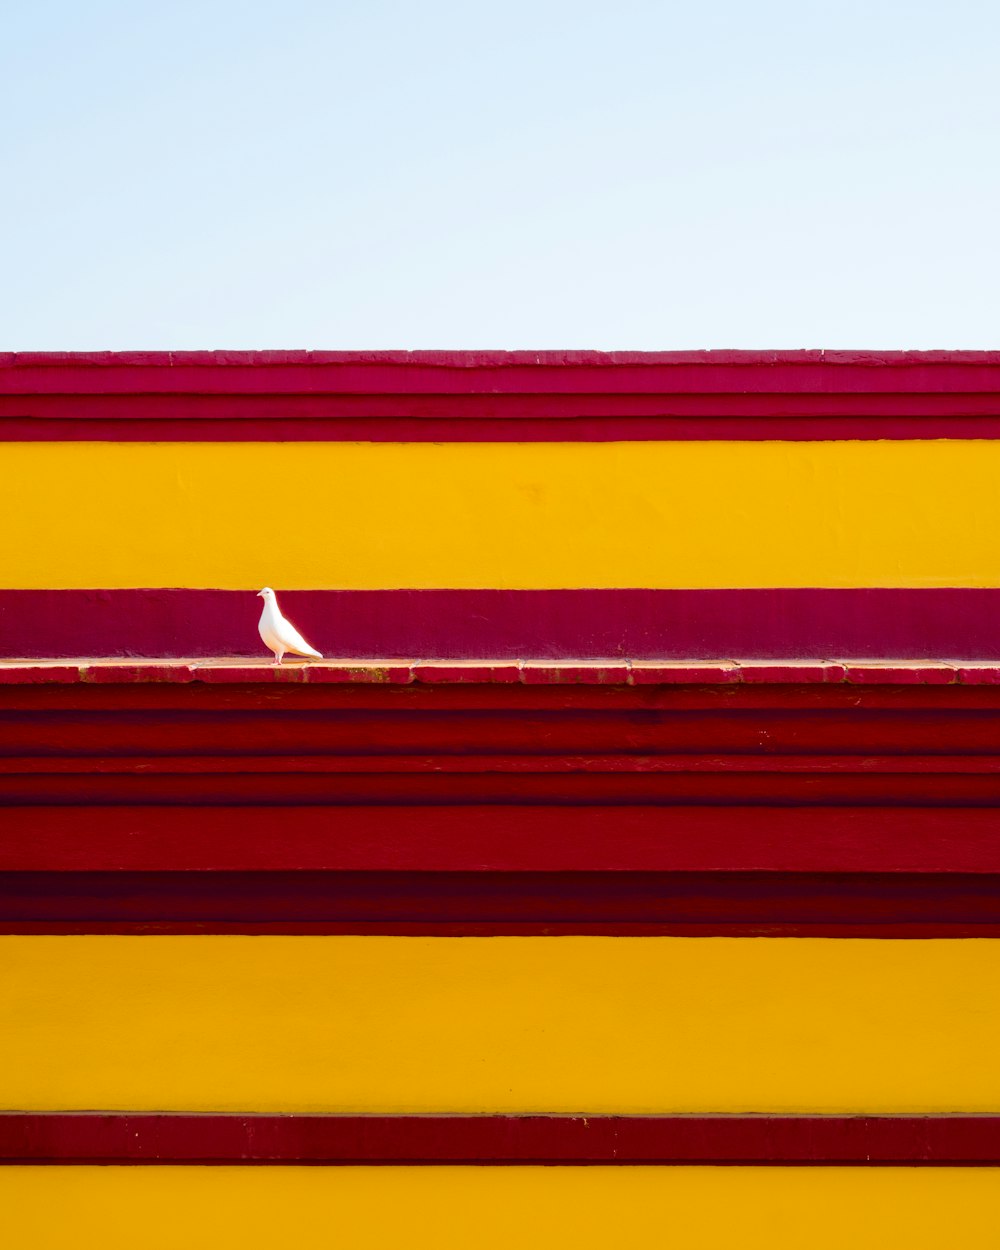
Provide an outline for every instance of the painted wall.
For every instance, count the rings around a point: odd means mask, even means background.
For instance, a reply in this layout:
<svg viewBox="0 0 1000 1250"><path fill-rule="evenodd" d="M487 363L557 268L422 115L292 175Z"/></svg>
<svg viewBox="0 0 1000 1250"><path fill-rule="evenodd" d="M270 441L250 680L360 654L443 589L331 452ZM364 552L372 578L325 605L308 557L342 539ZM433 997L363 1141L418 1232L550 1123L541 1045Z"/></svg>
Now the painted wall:
<svg viewBox="0 0 1000 1250"><path fill-rule="evenodd" d="M999 354L280 354L256 355L0 356L0 427L8 483L0 513L0 1163L4 1226L19 1246L582 1245L993 1247L1000 1148L1000 697ZM267 582L328 662L276 675L256 637L257 587Z"/></svg>
<svg viewBox="0 0 1000 1250"><path fill-rule="evenodd" d="M1000 360L991 353L722 353L664 355L407 353L343 356L302 353L0 357L0 426L9 486L0 502L6 557L0 569L0 655L40 658L55 655L209 656L258 654L253 593L266 583L285 593L316 647L332 655L395 654L482 659L581 656L651 658L1000 658L1000 635L988 625L1000 609L1000 559L996 551Z"/></svg>

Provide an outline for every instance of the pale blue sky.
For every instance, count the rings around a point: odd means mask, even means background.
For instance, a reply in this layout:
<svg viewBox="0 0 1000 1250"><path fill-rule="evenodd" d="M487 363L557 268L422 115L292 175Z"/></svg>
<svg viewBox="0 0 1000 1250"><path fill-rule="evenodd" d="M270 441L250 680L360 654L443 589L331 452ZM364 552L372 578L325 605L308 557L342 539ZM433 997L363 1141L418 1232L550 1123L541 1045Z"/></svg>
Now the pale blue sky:
<svg viewBox="0 0 1000 1250"><path fill-rule="evenodd" d="M0 349L255 348L633 348L765 347L1000 348L1000 4L995 2L640 2L337 2L10 0L0 6L0 232Z"/></svg>

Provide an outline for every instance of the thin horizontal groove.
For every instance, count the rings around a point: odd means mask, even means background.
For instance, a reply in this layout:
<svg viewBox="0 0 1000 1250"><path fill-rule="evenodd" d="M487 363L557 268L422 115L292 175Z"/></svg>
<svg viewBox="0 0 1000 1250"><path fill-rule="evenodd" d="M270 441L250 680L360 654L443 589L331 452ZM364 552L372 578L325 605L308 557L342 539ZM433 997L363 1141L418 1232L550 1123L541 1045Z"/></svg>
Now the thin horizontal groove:
<svg viewBox="0 0 1000 1250"><path fill-rule="evenodd" d="M309 665L313 682L256 680L243 673L276 674L275 665L236 670L236 680L220 682L158 680L156 664L148 678L144 664L125 663L121 680L113 663L113 680L99 681L92 663L86 680L80 681L71 662L55 663L56 680L45 680L52 666L40 665L32 672L44 680L0 684L0 712L42 714L100 714L271 713L279 720L289 713L396 713L403 717L427 713L480 713L485 724L490 718L517 720L524 714L584 713L645 719L668 713L728 714L766 712L821 716L888 712L939 716L946 725L957 715L977 717L985 723L1000 710L1000 687L994 682L969 685L910 682L901 684L805 682L784 674L799 666L766 664L768 680L738 683L701 680L686 673L685 681L605 685L589 682L556 681L551 684L351 681L336 670L332 680L324 680L318 666Z"/></svg>
<svg viewBox="0 0 1000 1250"><path fill-rule="evenodd" d="M77 757L138 756L182 757L220 752L251 761L258 757L380 756L388 773L395 756L429 755L476 756L534 755L549 759L590 753L629 757L743 754L755 756L761 772L771 771L768 760L793 755L956 755L995 758L1000 751L1000 716L994 708L858 707L833 706L752 708L722 704L715 708L526 708L520 713L431 705L397 706L388 697L380 707L333 710L302 703L273 709L228 709L221 699L213 708L193 700L186 708L138 708L103 706L80 708L0 709L0 756Z"/></svg>
<svg viewBox="0 0 1000 1250"><path fill-rule="evenodd" d="M279 393L418 394L627 392L631 393L792 392L887 392L990 391L1000 387L1000 356L997 352L761 351L603 352L585 351L515 352L183 352L5 353L0 356L0 393Z"/></svg>
<svg viewBox="0 0 1000 1250"><path fill-rule="evenodd" d="M0 756L0 776L63 775L169 777L279 774L289 776L386 774L397 778L415 774L461 775L485 773L505 775L641 774L645 777L661 774L806 774L817 777L845 775L905 777L911 774L990 777L1000 773L1000 755L819 755L633 754L584 755L496 754L478 755L343 755L337 754L254 756L251 761L242 755L61 755Z"/></svg>
<svg viewBox="0 0 1000 1250"><path fill-rule="evenodd" d="M85 773L78 766L66 771L32 769L22 776L0 771L0 809L15 806L99 805L308 806L477 805L481 804L573 806L590 803L627 807L648 805L785 806L1000 806L1000 773L935 773L932 768L891 773L850 773L845 765L840 772L770 771L767 759L759 759L756 771L640 771L518 772L445 770L423 773L386 771L357 773L294 770L284 775L274 767L280 760L266 760L258 773L254 759L243 756L238 770L167 773L166 769L129 771L126 756L116 772ZM392 761L383 756L379 762L384 767Z"/></svg>
<svg viewBox="0 0 1000 1250"><path fill-rule="evenodd" d="M639 1165L984 1166L1000 1164L1000 1117L991 1115L877 1116L600 1116L539 1115L427 1116L231 1115L62 1113L0 1113L0 1162L7 1164L319 1164Z"/></svg>
<svg viewBox="0 0 1000 1250"><path fill-rule="evenodd" d="M1000 875L958 874L593 873L424 873L40 872L0 873L0 933L138 932L185 933L441 934L456 935L630 934L740 936L769 932L798 937L845 930L853 937L985 936L1000 933Z"/></svg>
<svg viewBox="0 0 1000 1250"><path fill-rule="evenodd" d="M411 405L346 397L290 401L282 397L43 396L25 400L0 395L0 442L358 442L424 442L819 441L837 440L994 439L1000 436L1000 418L995 395L883 396L876 405L866 396L842 396L833 404L827 396L686 396L657 401L641 397L576 396L568 403L528 396L436 397ZM886 415L871 416L872 407L886 408Z"/></svg>
<svg viewBox="0 0 1000 1250"><path fill-rule="evenodd" d="M554 872L1000 873L1000 807L910 807L624 806L586 804L577 806L510 805L286 807L276 806L26 806L6 808L0 821L0 872L104 871L365 872L523 873Z"/></svg>
<svg viewBox="0 0 1000 1250"><path fill-rule="evenodd" d="M1000 634L989 624L1000 616L1000 587L911 589L543 590L330 590L287 592L282 607L319 649L334 657L386 657L380 660L336 659L322 665L290 664L279 670L254 649L256 611L250 591L160 589L0 590L0 655L22 662L0 674L8 682L33 659L68 658L67 671L47 679L133 681L381 682L532 681L611 684L698 681L725 682L995 682L1000 653ZM134 675L78 660L86 657L130 657ZM248 659L212 664L197 662L243 655ZM489 672L499 662L516 667L509 672ZM162 663L170 657L195 662L179 666ZM766 673L750 661L775 661ZM456 671L456 663L479 666L479 671ZM41 670L30 680L46 680Z"/></svg>

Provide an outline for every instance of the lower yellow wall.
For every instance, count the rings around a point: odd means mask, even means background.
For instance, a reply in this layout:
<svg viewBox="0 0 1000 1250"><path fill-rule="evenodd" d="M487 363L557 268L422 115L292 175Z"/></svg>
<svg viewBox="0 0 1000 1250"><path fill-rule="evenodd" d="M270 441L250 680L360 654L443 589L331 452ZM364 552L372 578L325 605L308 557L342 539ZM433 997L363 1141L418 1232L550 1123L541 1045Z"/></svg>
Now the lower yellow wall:
<svg viewBox="0 0 1000 1250"><path fill-rule="evenodd" d="M1000 941L559 937L458 938L254 936L7 936L0 938L0 1107L9 1109L370 1111L387 1113L451 1111L672 1112L702 1111L943 1112L1000 1110Z"/></svg>
<svg viewBox="0 0 1000 1250"><path fill-rule="evenodd" d="M499 1168L17 1167L0 1169L4 1245L21 1250L273 1250L330 1250L422 1250L653 1250L658 1247L700 1250L994 1250L1000 1242L1000 1173L997 1169L727 1168Z"/></svg>

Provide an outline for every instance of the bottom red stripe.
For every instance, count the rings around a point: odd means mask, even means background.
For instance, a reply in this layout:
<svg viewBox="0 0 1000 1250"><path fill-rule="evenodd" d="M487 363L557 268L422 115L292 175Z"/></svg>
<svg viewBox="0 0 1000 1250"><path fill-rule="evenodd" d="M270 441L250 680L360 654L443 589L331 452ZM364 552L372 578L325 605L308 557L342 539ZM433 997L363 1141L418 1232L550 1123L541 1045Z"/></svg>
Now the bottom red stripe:
<svg viewBox="0 0 1000 1250"><path fill-rule="evenodd" d="M210 932L454 934L635 933L726 935L758 934L899 937L982 936L1000 933L1000 875L955 873L561 872L20 872L0 873L0 933Z"/></svg>
<svg viewBox="0 0 1000 1250"><path fill-rule="evenodd" d="M658 1117L574 1116L385 1116L0 1113L0 1162L8 1164L328 1164L561 1164L866 1165L1000 1165L1000 1116L674 1116Z"/></svg>

